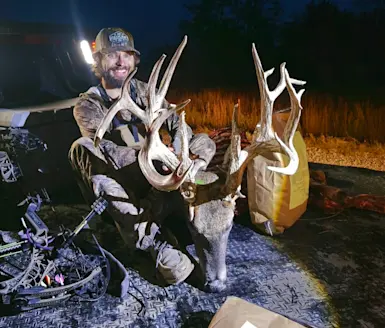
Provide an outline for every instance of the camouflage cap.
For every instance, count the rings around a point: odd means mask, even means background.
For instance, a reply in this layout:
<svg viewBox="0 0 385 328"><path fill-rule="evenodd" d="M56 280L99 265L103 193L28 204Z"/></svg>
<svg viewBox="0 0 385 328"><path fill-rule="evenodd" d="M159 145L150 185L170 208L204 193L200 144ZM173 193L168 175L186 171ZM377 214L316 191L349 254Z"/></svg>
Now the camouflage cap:
<svg viewBox="0 0 385 328"><path fill-rule="evenodd" d="M140 52L135 49L133 36L128 32L120 28L103 28L98 34L95 41L95 49L94 53L107 53L115 51L131 51L135 52L140 57Z"/></svg>

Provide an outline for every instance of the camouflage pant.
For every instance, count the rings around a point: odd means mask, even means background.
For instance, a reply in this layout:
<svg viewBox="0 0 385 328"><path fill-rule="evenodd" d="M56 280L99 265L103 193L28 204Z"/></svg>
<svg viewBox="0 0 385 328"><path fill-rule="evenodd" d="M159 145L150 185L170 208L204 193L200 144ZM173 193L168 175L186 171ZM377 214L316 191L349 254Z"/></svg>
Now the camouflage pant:
<svg viewBox="0 0 385 328"><path fill-rule="evenodd" d="M125 242L129 247L145 250L153 243L154 236L159 230L165 219L171 215L185 219L187 214L182 197L178 191L170 192L162 192L153 189L141 172L137 160L137 151L128 147L119 146L108 140L103 140L98 148L94 147L91 138L82 137L74 142L69 153L70 162L77 175L80 187L87 202L92 203L94 199L103 193L104 197L108 198L110 204L108 210ZM190 141L190 152L206 162L205 169L214 156L216 148L215 143L205 134L197 134Z"/></svg>

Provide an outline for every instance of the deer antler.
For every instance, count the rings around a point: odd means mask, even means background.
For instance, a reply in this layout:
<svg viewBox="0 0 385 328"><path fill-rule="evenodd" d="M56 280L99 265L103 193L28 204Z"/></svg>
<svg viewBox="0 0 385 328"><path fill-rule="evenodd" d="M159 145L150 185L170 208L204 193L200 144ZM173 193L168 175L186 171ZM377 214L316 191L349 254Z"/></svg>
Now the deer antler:
<svg viewBox="0 0 385 328"><path fill-rule="evenodd" d="M187 43L187 36L185 36L171 60L161 81L158 93L156 87L160 70L166 56L163 54L154 66L149 79L147 92L148 106L144 111L131 99L129 89L129 82L136 72L136 70L127 77L122 88L121 96L109 110L99 127L96 133L94 142L96 146L103 137L107 128L118 111L124 108L128 109L131 113L140 118L146 128L146 135L143 147L141 149L138 156L139 165L144 175L152 186L159 190L167 191L176 190L186 180L193 180L194 163L189 157L187 128L185 123L184 112L181 115L180 129L182 142L181 151L179 158L165 145L162 142L158 133L160 128L168 117L185 107L190 101L190 99L177 105L172 105L168 108L163 108L162 105L178 61ZM172 174L166 175L159 174L153 164L152 160L158 160L162 162L172 170Z"/></svg>
<svg viewBox="0 0 385 328"><path fill-rule="evenodd" d="M261 97L261 119L254 132L256 136L251 144L241 151L241 141L235 118L237 117L236 113L239 105L235 105L234 109L231 144L229 148L227 161L229 164L224 194L233 196L233 199L244 196L240 192L240 188L244 171L251 160L258 155L267 152L281 152L286 153L289 157L290 161L287 167L281 168L268 166L267 168L272 171L288 175L293 175L296 171L298 167L299 161L298 155L293 145L293 138L298 125L301 113L302 107L300 103L301 97L305 89L301 89L297 94L292 84L305 85L306 81L297 80L290 77L284 63L280 65L281 78L276 88L271 92L268 87L267 78L273 73L274 68L267 71L264 71L254 43L252 45L252 51ZM290 96L291 104L291 113L285 128L283 142L273 130L272 123L273 108L274 102L283 91L287 87Z"/></svg>

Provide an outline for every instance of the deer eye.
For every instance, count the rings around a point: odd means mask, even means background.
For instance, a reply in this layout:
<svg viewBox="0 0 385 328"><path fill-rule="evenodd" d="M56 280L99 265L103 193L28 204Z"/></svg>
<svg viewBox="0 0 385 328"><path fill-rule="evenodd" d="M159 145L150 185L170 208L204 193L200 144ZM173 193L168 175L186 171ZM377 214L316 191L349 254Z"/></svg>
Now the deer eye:
<svg viewBox="0 0 385 328"><path fill-rule="evenodd" d="M185 200L190 200L194 199L195 195L193 192L186 190L188 191L183 191L182 194Z"/></svg>

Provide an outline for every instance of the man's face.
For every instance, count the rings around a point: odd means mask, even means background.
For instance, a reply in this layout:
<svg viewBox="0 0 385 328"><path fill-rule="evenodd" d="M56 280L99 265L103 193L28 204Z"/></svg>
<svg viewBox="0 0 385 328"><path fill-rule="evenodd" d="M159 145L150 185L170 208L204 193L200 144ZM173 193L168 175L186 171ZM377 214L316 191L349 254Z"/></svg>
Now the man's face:
<svg viewBox="0 0 385 328"><path fill-rule="evenodd" d="M128 75L134 70L135 66L135 56L133 52L117 51L103 55L101 64L103 71L102 77L110 88L120 88Z"/></svg>

